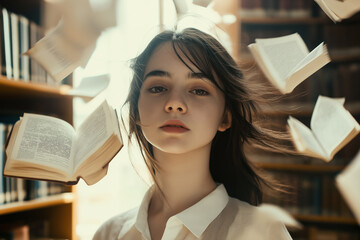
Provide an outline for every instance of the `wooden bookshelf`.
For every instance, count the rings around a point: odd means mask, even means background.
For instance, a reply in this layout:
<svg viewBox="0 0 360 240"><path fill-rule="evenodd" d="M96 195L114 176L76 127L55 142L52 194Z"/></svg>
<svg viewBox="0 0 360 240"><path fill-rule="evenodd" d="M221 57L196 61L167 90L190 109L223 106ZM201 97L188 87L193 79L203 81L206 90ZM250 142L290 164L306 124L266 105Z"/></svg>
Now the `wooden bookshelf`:
<svg viewBox="0 0 360 240"><path fill-rule="evenodd" d="M305 164L301 164L281 163L272 163L274 162L262 163L260 162L255 164L257 166L264 169L273 170L292 171L301 172L326 173L335 173L339 172L343 170L345 166L329 165L319 165L311 164L313 165Z"/></svg>
<svg viewBox="0 0 360 240"><path fill-rule="evenodd" d="M333 224L340 224L357 225L357 221L354 218L337 216L315 215L298 214L294 214L294 217L301 221L314 223Z"/></svg>
<svg viewBox="0 0 360 240"><path fill-rule="evenodd" d="M51 238L66 239L77 239L75 229L76 231L76 211L77 201L75 192L69 192L27 201L7 204L0 207L0 224L20 223L25 224L33 222L40 222L42 221L47 223L47 230Z"/></svg>
<svg viewBox="0 0 360 240"><path fill-rule="evenodd" d="M263 24L267 25L278 24L283 24L287 25L291 24L295 25L306 24L322 24L331 22L330 20L324 17L295 17L240 17L239 15L239 22L241 22L241 24Z"/></svg>
<svg viewBox="0 0 360 240"><path fill-rule="evenodd" d="M49 86L45 84L25 82L23 81L16 81L12 79L9 79L4 76L0 76L0 93L2 96L7 95L35 96L39 96L63 98L73 98L66 93L72 88L68 85L61 85L57 87Z"/></svg>
<svg viewBox="0 0 360 240"><path fill-rule="evenodd" d="M283 115L288 115L305 116L309 116L312 114L314 107L314 103L308 102L303 103L299 102L292 102L287 104L285 103L279 103L272 106L264 106L262 109L262 113L266 115L276 115L274 116ZM354 115L356 115L360 114L360 101L353 101L349 102L345 102L344 107Z"/></svg>
<svg viewBox="0 0 360 240"><path fill-rule="evenodd" d="M37 192L36 187L31 190L34 196L28 197L24 200L11 199L0 205L0 226L15 225L19 224L31 226L35 221L46 225L42 226L47 233L47 236L37 236L59 239L68 239L73 240L77 239L76 234L77 210L77 199L76 188L73 186L60 185L50 185L57 187L57 190L52 189L48 189L46 194L41 194ZM24 113L36 113L55 116L73 124L73 98L66 93L71 89L71 76L64 81L69 85L54 84L53 80L49 86L47 83L48 79L44 70L40 72L36 72L37 81L28 81L9 79L4 76L0 76L0 118L1 122L7 125L12 124ZM22 15L39 24L40 5L42 1L36 0L15 0L2 2L2 7L15 14ZM30 181L26 180L24 184L28 185ZM2 164L4 157L4 151L2 153ZM2 152L5 147L1 146Z"/></svg>
<svg viewBox="0 0 360 240"><path fill-rule="evenodd" d="M359 80L360 68L360 13L335 25L322 11L318 5L312 0L298 0L308 7L306 16L297 16L286 13L282 17L275 9L270 10L263 6L258 12L251 15L251 11L243 11L242 6L253 6L253 4L243 5L244 0L215 0L215 7L221 15L236 15L236 22L224 30L231 29L227 32L234 46L232 54L239 64L247 70L257 66L247 46L257 38L278 37L296 32L302 36L310 51L323 41L328 45L329 54L332 61L312 76L307 79L292 93L284 96L284 100L269 106L262 106L261 110L266 121L274 119L286 126L286 120L290 114L309 122L318 95L333 97L345 97L345 108L351 112L359 122L360 116L360 100L358 80ZM334 160L330 163L325 163L320 160L308 158L300 159L295 156L286 156L280 157L271 153L259 153L255 150L255 155L248 156L256 165L267 172L284 177L284 185L297 183L300 188L303 180L304 186L316 188L320 186L321 191L320 198L327 198L337 191L333 181L336 174L341 172L359 149L360 141L358 136L336 155ZM317 239L316 230L323 231L332 231L336 237L336 231L347 232L358 239L360 238L360 229L357 225L356 220L343 208L329 215L326 210L321 214L294 214L295 218L305 225L305 229L310 228L309 233L305 235L294 234L293 239ZM342 29L353 29L352 32L343 37L342 34L335 32ZM298 189L297 197L303 191L307 193L315 190ZM320 183L331 184L331 189L321 185L314 186ZM266 1L257 1L256 4L271 4ZM297 210L301 213L301 203L293 199L299 205ZM339 202L346 206L338 193ZM307 182L301 178L313 179ZM275 204L280 202L276 198ZM350 225L351 229L344 227ZM271 0L272 4L277 0ZM296 1L288 1L289 4ZM313 186L308 186L310 182ZM337 228L333 229L334 224Z"/></svg>
<svg viewBox="0 0 360 240"><path fill-rule="evenodd" d="M54 238L69 239L76 239L76 192L74 187L67 187L64 193L43 197L29 201L6 203L0 207L0 224L5 223L17 222L20 220L31 221L33 218L38 221L42 220L49 223L49 236ZM43 85L10 80L0 76L0 117L9 116L21 116L23 112L29 112L53 115L63 119L72 124L73 122L72 113L73 109L72 104L73 99L65 94L61 88L56 88Z"/></svg>
<svg viewBox="0 0 360 240"><path fill-rule="evenodd" d="M72 191L67 193L63 193L55 195L49 196L27 201L17 202L10 203L3 205L0 206L0 215L11 214L26 211L38 209L51 207L66 204L71 204L75 202L75 195Z"/></svg>

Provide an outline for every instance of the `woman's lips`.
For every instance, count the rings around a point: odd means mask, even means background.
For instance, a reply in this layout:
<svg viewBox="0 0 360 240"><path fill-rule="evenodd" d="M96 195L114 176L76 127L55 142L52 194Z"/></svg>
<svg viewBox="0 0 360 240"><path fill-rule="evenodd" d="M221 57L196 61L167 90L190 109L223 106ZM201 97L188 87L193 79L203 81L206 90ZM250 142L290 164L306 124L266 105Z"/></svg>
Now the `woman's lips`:
<svg viewBox="0 0 360 240"><path fill-rule="evenodd" d="M166 132L171 133L183 133L189 131L189 130L184 123L178 120L171 120L166 122L159 128Z"/></svg>

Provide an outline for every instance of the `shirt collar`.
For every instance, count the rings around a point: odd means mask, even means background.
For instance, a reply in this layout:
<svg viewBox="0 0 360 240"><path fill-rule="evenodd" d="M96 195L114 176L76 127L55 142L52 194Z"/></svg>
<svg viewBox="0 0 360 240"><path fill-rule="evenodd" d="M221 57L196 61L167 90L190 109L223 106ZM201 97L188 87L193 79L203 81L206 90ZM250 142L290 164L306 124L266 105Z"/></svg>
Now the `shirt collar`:
<svg viewBox="0 0 360 240"><path fill-rule="evenodd" d="M221 184L213 191L198 202L192 206L177 214L172 217L179 219L198 239L201 235L215 218L220 214L227 204L229 200L229 197L223 184ZM154 191L154 185L146 193L140 206L135 225L138 230L144 235L150 239L150 234L147 220L148 212L148 207L152 196Z"/></svg>
<svg viewBox="0 0 360 240"><path fill-rule="evenodd" d="M229 200L229 197L223 184L221 184L212 192L195 204L187 209L175 215L198 239L201 235L214 219L220 214L227 204Z"/></svg>
<svg viewBox="0 0 360 240"><path fill-rule="evenodd" d="M148 209L152 196L154 192L154 185L149 188L144 197L139 208L135 224L135 227L148 239L150 239L150 233L148 225Z"/></svg>

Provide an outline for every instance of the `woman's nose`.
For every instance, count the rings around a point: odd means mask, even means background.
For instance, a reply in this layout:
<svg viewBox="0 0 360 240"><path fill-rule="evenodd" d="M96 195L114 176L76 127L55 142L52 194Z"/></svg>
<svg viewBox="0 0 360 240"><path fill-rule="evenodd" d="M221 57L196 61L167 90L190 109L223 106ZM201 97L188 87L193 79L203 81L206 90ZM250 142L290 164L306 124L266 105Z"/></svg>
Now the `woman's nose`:
<svg viewBox="0 0 360 240"><path fill-rule="evenodd" d="M187 106L185 102L184 97L177 93L174 93L170 95L170 97L165 105L165 111L168 112L173 112L182 113L182 114L187 112Z"/></svg>

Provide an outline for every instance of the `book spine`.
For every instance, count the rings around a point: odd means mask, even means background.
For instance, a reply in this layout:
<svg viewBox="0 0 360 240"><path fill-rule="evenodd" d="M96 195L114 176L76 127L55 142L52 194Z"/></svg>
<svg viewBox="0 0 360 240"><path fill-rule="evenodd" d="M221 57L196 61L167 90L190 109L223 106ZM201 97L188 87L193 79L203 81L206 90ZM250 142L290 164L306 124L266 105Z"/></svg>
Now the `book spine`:
<svg viewBox="0 0 360 240"><path fill-rule="evenodd" d="M11 36L12 46L12 64L13 76L13 80L19 80L20 74L20 69L19 62L20 64L19 57L19 19L18 15L14 13L10 13Z"/></svg>
<svg viewBox="0 0 360 240"><path fill-rule="evenodd" d="M29 82L30 78L30 74L29 65L30 65L29 58L28 56L23 54L29 49L29 20L26 18L22 16L19 17L20 27L20 67L21 65L20 77L23 81L28 82Z"/></svg>
<svg viewBox="0 0 360 240"><path fill-rule="evenodd" d="M334 179L334 173L312 173L302 174L291 172L275 171L267 170L267 176L283 184L288 185L287 193L279 197L279 196L266 192L264 194L263 202L274 204L282 207L293 214L308 215L314 215L335 216L353 218L355 217L353 215L338 191L335 186Z"/></svg>
<svg viewBox="0 0 360 240"><path fill-rule="evenodd" d="M5 140L5 136L6 130L5 132L6 126L2 123L0 123L0 145L1 149L0 162L0 169L1 173L0 178L0 205L4 204L5 202L5 179L3 176L3 172L5 161L5 154L4 150Z"/></svg>
<svg viewBox="0 0 360 240"><path fill-rule="evenodd" d="M312 213L316 215L320 215L321 213L322 208L321 203L321 178L317 176L313 176L313 181L312 179L313 185L313 204Z"/></svg>
<svg viewBox="0 0 360 240"><path fill-rule="evenodd" d="M12 56L12 50L11 31L11 25L9 13L4 7L2 10L3 29L4 39L4 47L5 65L5 69L1 72L5 73L6 77L10 80L13 76L12 63L13 65Z"/></svg>
<svg viewBox="0 0 360 240"><path fill-rule="evenodd" d="M11 182L12 182L11 178L7 177L4 177L4 188L5 202L8 203L12 202L12 186ZM9 125L6 125L5 132L4 131L5 139L7 139L10 133L11 127L13 126ZM6 157L5 150L3 144L2 149L2 153L4 160Z"/></svg>

